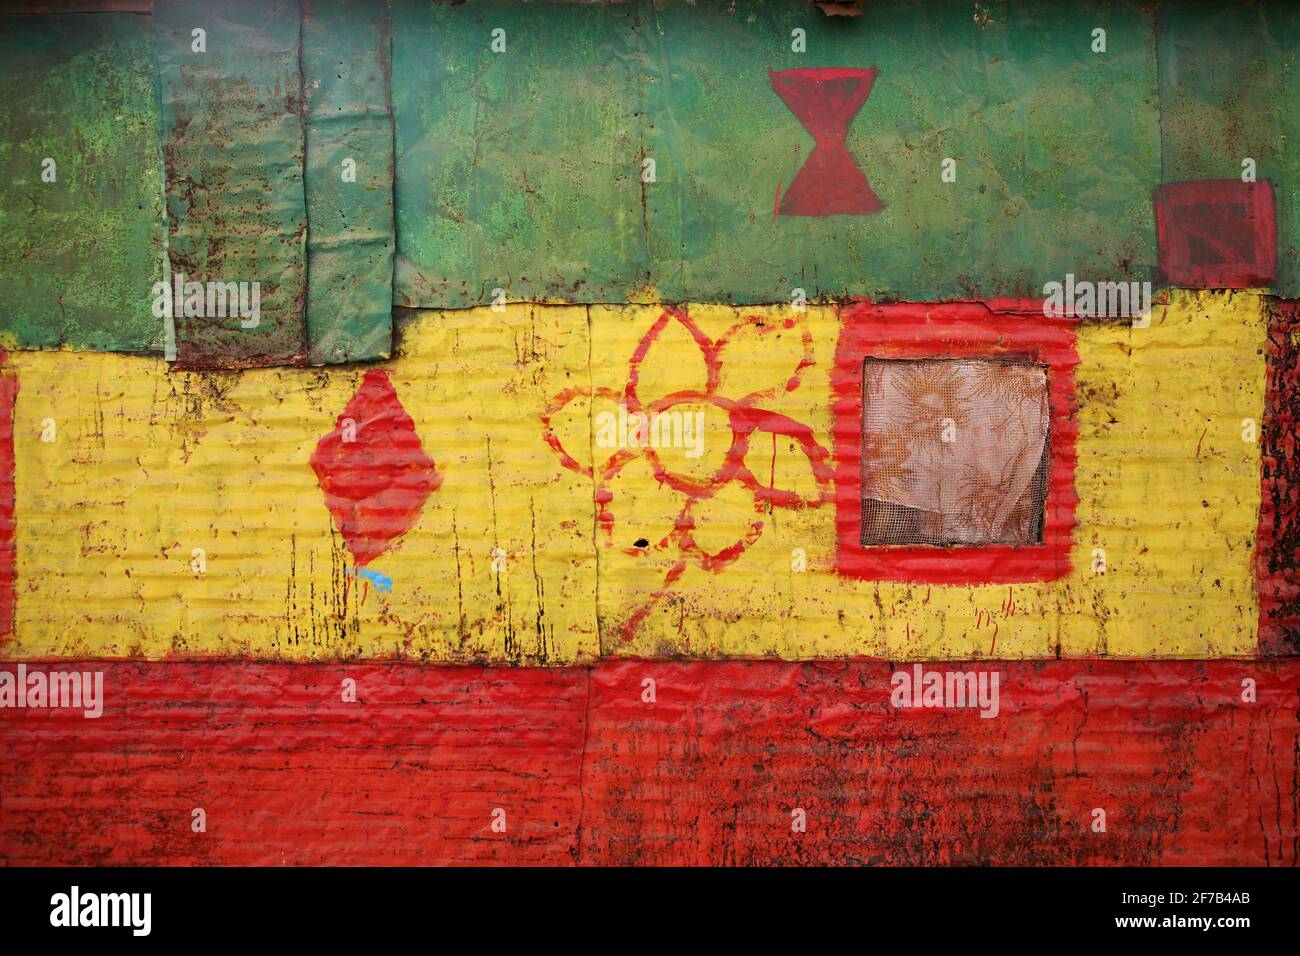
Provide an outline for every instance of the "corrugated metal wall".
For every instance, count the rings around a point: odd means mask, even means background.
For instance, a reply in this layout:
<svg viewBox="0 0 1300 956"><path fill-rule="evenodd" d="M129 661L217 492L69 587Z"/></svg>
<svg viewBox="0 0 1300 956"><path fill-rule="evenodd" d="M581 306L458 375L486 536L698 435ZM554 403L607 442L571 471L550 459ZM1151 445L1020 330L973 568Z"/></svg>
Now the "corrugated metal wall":
<svg viewBox="0 0 1300 956"><path fill-rule="evenodd" d="M0 861L15 863L691 863L1296 864L1300 733L1296 280L1298 8L1110 3L870 4L860 17L826 17L811 3L362 3L160 0L152 4L38 5L0 21L0 552ZM969 358L1041 364L1051 407L1043 542L1029 546L897 547L862 545L863 361ZM1078 301L1052 316L1048 284L1153 283L1150 315L1096 315ZM897 686L929 673L998 676L994 710L894 699ZM103 716L50 707L14 683L21 673L102 672ZM660 448L629 441L629 413L685 415L699 427Z"/></svg>

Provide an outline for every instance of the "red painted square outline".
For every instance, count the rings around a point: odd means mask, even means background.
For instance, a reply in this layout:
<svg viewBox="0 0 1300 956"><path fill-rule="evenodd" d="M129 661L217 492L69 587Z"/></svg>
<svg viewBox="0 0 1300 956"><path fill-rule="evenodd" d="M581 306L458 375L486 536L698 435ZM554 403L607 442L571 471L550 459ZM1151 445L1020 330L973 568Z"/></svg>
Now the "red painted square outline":
<svg viewBox="0 0 1300 956"><path fill-rule="evenodd" d="M1157 188L1153 194L1161 274L1172 284L1204 289L1261 287L1272 284L1276 274L1276 212L1272 186L1268 181L1248 182L1228 180L1201 180L1167 183ZM1250 259L1203 265L1192 265L1187 232L1174 226L1175 209L1192 206L1221 207L1246 206L1246 219L1252 224L1255 242ZM1224 209L1222 216L1236 215Z"/></svg>
<svg viewBox="0 0 1300 956"><path fill-rule="evenodd" d="M1077 497L1074 487L1077 431L1074 377L1078 359L1073 317L1044 317L1041 300L1000 299L987 301L944 304L856 304L841 310L841 329L832 376L835 459L837 545L835 567L838 574L861 579L946 584L998 584L1056 580L1069 573ZM864 547L860 542L861 504L862 379L864 359L972 358L1021 354L1048 367L1050 414L1050 462L1042 544L1026 546L1000 545L946 547L917 545Z"/></svg>

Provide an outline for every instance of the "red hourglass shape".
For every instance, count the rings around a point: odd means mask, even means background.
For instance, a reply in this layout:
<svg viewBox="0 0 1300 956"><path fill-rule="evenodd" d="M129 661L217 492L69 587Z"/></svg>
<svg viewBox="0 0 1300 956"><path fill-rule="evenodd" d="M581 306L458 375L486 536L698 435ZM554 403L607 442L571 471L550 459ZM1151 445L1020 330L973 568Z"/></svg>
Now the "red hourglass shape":
<svg viewBox="0 0 1300 956"><path fill-rule="evenodd" d="M849 125L869 96L878 72L878 68L860 69L825 67L769 72L772 88L816 141L813 150L780 201L778 212L787 215L815 216L872 214L883 209L883 203L873 191L845 145Z"/></svg>

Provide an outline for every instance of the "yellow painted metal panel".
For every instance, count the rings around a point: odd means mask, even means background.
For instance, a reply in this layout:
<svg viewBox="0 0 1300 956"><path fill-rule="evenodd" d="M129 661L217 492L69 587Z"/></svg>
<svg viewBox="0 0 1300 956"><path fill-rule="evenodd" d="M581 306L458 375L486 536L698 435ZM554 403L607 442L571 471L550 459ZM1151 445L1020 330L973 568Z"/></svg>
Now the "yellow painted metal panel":
<svg viewBox="0 0 1300 956"><path fill-rule="evenodd" d="M319 439L332 430L365 372L290 369L231 373L168 373L161 360L82 353L21 353L11 358L22 383L15 429L20 594L15 638L5 650L15 656L172 654L307 658L372 657L560 663L590 658L596 654L589 481L555 468L553 455L538 439L537 413L550 392L587 379L588 350L584 309L515 306L500 314L485 310L428 315L407 329L401 354L387 369L394 389L443 479L413 528L372 566L395 581L387 593L345 575L352 560L332 524L309 460ZM40 440L46 418L56 423L56 441ZM194 548L204 549L205 572L192 571ZM496 548L505 571L492 570Z"/></svg>
<svg viewBox="0 0 1300 956"><path fill-rule="evenodd" d="M1255 653L1257 612L1251 560L1259 499L1258 445L1243 438L1243 419L1261 419L1264 383L1262 299L1254 293L1176 293L1145 328L1087 323L1079 329L1077 515L1072 572L1057 582L969 587L852 581L834 574L834 492L816 449L831 450L831 366L840 328L834 309L686 307L695 329L671 317L648 343L664 308L531 306L422 313L409 318L387 375L443 479L409 532L372 566L395 581L387 593L345 575L352 563L308 461L362 381L364 370L258 370L239 373L170 373L155 359L63 352L14 354L10 361L21 381L15 428L19 601L12 655L242 655L297 658L373 657L559 663L613 655L947 658L1083 655L1212 657ZM790 496L772 503L738 480L699 493L736 440L725 408L743 398L790 427L752 437L743 459L753 473ZM628 381L643 406L676 393L657 410L679 413L669 426L702 423L650 457L624 448ZM205 572L191 570L194 548L204 548ZM1096 548L1105 551L1105 574L1092 573ZM40 440L47 418L57 426L56 441Z"/></svg>
<svg viewBox="0 0 1300 956"><path fill-rule="evenodd" d="M680 558L671 548L631 554L625 549L635 538L657 543L664 523L685 506L685 496L657 480L645 462L623 468L610 483L616 540L599 550L602 643L605 653L639 655L826 657L869 655L895 659L1095 655L1207 657L1254 654L1257 614L1252 558L1259 499L1258 445L1242 438L1243 419L1261 419L1264 385L1262 298L1253 293L1174 293L1169 306L1157 306L1149 328L1090 323L1079 328L1077 514L1072 573L1057 582L980 586L917 585L849 580L834 575L835 511L829 506L759 513L762 529L740 559L717 573L692 560L666 590L662 584ZM831 309L808 310L813 362L794 391L779 391L769 407L811 426L822 448L831 449L830 370L840 325ZM660 313L655 307L592 308L593 383L612 389L622 388L636 344ZM798 347L783 342L757 357L722 348L720 393L738 396L789 376L800 358ZM698 388L704 373L684 330L671 328L647 354L639 378L662 391ZM733 486L696 507L696 522L709 528L709 547L715 550L753 534L754 505L739 488ZM695 306L689 313L706 338L713 341L744 316L762 314L772 328L793 315L789 309L754 310ZM788 486L808 496L816 490L805 455L783 440L774 471L789 463ZM1104 548L1105 574L1092 573L1096 548ZM649 606L644 618L628 634L630 615Z"/></svg>

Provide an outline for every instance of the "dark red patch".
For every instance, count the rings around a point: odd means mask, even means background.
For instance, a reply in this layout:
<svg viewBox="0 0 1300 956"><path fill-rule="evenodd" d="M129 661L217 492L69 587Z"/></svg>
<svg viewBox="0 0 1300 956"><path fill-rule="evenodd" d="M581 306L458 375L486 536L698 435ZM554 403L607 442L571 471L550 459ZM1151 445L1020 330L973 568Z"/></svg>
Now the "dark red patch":
<svg viewBox="0 0 1300 956"><path fill-rule="evenodd" d="M1073 484L1077 427L1074 417L1074 370L1078 362L1072 318L1045 318L1040 302L1008 299L979 303L878 305L866 302L845 308L841 314L842 327L832 378L835 430L837 552L836 571L855 578L953 584L1015 583L1058 579L1068 573L1077 499ZM919 546L864 547L861 543L862 376L864 359L966 358L1016 354L1049 366L1050 434L1051 455L1042 544L1029 546L996 545L955 547Z"/></svg>
<svg viewBox="0 0 1300 956"><path fill-rule="evenodd" d="M772 88L814 139L816 145L779 203L779 214L805 216L861 215L879 212L885 206L871 188L846 146L849 125L868 98L879 70L875 67L868 69L831 68L808 68L769 73Z"/></svg>
<svg viewBox="0 0 1300 956"><path fill-rule="evenodd" d="M1261 499L1256 558L1260 609L1259 638L1262 655L1300 655L1300 448L1300 319L1300 302L1278 302L1270 306L1266 356L1267 379L1264 418L1260 433L1261 474Z"/></svg>
<svg viewBox="0 0 1300 956"><path fill-rule="evenodd" d="M1161 271L1169 283L1197 288L1242 288L1268 286L1276 275L1276 220L1273 187L1266 181L1248 183L1237 180L1202 180L1165 184L1154 191L1154 199Z"/></svg>
<svg viewBox="0 0 1300 956"><path fill-rule="evenodd" d="M341 415L335 429L321 439L310 459L334 521L359 567L369 564L414 525L429 495L439 487L443 478L425 453L411 419L399 401L385 371L371 369ZM345 440L354 433L355 440Z"/></svg>

